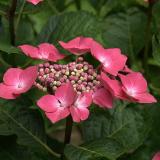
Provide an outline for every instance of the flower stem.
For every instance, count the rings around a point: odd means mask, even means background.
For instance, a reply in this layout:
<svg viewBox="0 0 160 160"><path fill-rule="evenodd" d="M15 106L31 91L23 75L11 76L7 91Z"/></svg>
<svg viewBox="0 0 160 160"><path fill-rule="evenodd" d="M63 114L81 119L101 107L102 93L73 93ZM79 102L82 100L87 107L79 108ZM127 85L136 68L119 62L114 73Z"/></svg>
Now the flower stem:
<svg viewBox="0 0 160 160"><path fill-rule="evenodd" d="M15 31L17 31L19 23L20 23L20 20L24 9L26 1L24 0L20 9L17 19L15 26Z"/></svg>
<svg viewBox="0 0 160 160"><path fill-rule="evenodd" d="M15 34L15 30L14 21L16 8L17 4L17 0L12 0L11 6L8 12L9 25L10 39L12 45L15 45L15 39L16 35Z"/></svg>
<svg viewBox="0 0 160 160"><path fill-rule="evenodd" d="M71 115L70 117L69 115L66 119L66 126L65 133L64 146L63 151L61 155L61 160L64 160L65 156L64 155L64 150L66 145L70 143L72 130L73 122Z"/></svg>
<svg viewBox="0 0 160 160"><path fill-rule="evenodd" d="M146 29L145 45L144 53L143 62L144 68L146 72L146 76L148 73L148 65L147 61L148 63L149 50L150 46L149 46L151 35L151 30L152 16L153 3L149 3L148 12L147 13L148 17Z"/></svg>

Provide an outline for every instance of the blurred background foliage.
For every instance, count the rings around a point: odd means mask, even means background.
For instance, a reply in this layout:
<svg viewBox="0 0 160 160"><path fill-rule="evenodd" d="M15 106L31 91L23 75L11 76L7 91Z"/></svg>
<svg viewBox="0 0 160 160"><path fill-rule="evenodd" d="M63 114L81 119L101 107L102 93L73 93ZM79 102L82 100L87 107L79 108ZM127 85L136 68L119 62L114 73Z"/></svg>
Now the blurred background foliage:
<svg viewBox="0 0 160 160"><path fill-rule="evenodd" d="M107 48L116 47L121 48L122 52L128 56L128 66L137 71L142 72L147 78L149 85L149 89L159 100L160 96L160 1L158 0L153 6L150 11L148 4L142 0L45 0L37 6L32 5L23 0L18 0L15 17L16 43L14 47L10 42L8 15L8 11L11 5L11 0L0 0L0 78L1 80L6 69L10 67L25 67L39 63L39 61L30 59L22 54L16 46L26 43L36 45L42 42L48 42L52 43L64 53L67 54L58 44L58 40L67 41L78 36L87 36L92 37L101 43ZM71 160L151 160L154 153L160 150L160 103L149 105L130 104L119 101L116 101L113 109L109 110L98 109L93 105L91 108L91 115L89 119L80 124L75 124L72 137L72 144L65 147L65 151L66 159ZM63 145L62 144L64 133L64 120L53 125L43 115L36 105L36 100L44 94L33 88L32 90L15 100L10 101L0 100L0 159L7 160L58 160L58 154L62 152ZM94 60L89 57L85 57L94 64Z"/></svg>

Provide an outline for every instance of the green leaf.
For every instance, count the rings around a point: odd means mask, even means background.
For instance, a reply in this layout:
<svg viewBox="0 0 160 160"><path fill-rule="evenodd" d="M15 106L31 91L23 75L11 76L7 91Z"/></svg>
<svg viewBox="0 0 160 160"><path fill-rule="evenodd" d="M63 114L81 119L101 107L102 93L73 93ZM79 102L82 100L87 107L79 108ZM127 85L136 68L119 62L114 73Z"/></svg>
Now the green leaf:
<svg viewBox="0 0 160 160"><path fill-rule="evenodd" d="M4 52L9 54L14 53L20 54L20 50L17 48L8 44L6 44L0 43L0 51Z"/></svg>
<svg viewBox="0 0 160 160"><path fill-rule="evenodd" d="M41 151L39 152L49 153L54 157L58 155L52 151L47 145L46 143L46 139L45 135L44 126L42 118L40 114L37 110L29 109L27 106L26 101L20 103L16 100L17 101L13 101L6 103L3 104L0 109L0 135L8 135L15 134L18 136L17 143L21 145L27 146L36 150Z"/></svg>
<svg viewBox="0 0 160 160"><path fill-rule="evenodd" d="M18 138L14 135L10 135L12 136L0 136L0 159L11 160L49 160L53 159L54 160L58 160L58 159L51 157L50 156L46 154L42 154L41 152L36 153L33 149L33 148L28 147L20 145L19 146L16 142L16 138Z"/></svg>
<svg viewBox="0 0 160 160"><path fill-rule="evenodd" d="M107 17L106 20L106 24L105 26L106 28L102 35L102 38L106 47L113 48L111 47L115 48L116 47L121 48L123 53L129 55L132 61L134 61L135 57L141 50L144 46L145 40L145 33L146 21L146 17L145 13L136 8L133 8L126 10L126 12L120 12L116 14L112 14Z"/></svg>
<svg viewBox="0 0 160 160"><path fill-rule="evenodd" d="M144 141L147 137L151 127L151 119L149 116L148 112L144 111L143 109L133 108L134 106L131 108L127 108L123 109L118 107L110 112L103 110L94 111L91 115L89 119L82 124L83 128L83 136L86 142L86 143L79 147L71 146L70 145L66 147L65 154L68 160L72 159L73 160L83 159L87 160L99 158L112 160L116 160L118 158L122 155L130 152L137 149L138 147L142 145Z"/></svg>
<svg viewBox="0 0 160 160"><path fill-rule="evenodd" d="M100 34L101 30L100 24L99 22L93 15L86 12L71 12L69 13L62 14L55 16L51 17L49 21L42 31L39 36L38 42L48 42L52 43L57 44L59 40L67 41L77 36L85 36L96 37L99 32Z"/></svg>
<svg viewBox="0 0 160 160"><path fill-rule="evenodd" d="M114 160L119 157L123 152L124 154L124 148L119 142L115 140L110 138L105 138L107 139L102 139L95 141L89 143L81 146L78 146L68 145L65 150L65 154L68 160L98 160L96 159L105 160Z"/></svg>
<svg viewBox="0 0 160 160"><path fill-rule="evenodd" d="M152 39L153 52L153 56L156 62L160 64L160 35L154 35Z"/></svg>

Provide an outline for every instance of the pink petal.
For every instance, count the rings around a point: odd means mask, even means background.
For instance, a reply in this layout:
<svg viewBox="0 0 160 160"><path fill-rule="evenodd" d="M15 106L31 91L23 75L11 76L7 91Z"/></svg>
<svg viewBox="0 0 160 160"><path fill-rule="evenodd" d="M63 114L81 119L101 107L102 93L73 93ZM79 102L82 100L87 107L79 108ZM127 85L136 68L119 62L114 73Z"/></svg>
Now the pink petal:
<svg viewBox="0 0 160 160"><path fill-rule="evenodd" d="M19 81L19 85L18 83L17 88L17 89L13 92L17 94L18 92L18 94L27 92L33 85L37 77L37 66L32 66L30 67L26 68L28 69L23 70L21 74L20 73Z"/></svg>
<svg viewBox="0 0 160 160"><path fill-rule="evenodd" d="M117 48L105 49L98 43L94 41L93 43L92 41L92 46L91 51L92 55L103 64L103 67L105 71L115 76L119 73L118 72L124 68L127 58L126 56L121 54L121 50Z"/></svg>
<svg viewBox="0 0 160 160"><path fill-rule="evenodd" d="M72 53L76 55L80 55L86 53L86 52L90 52L90 48L92 44L93 39L91 38L82 37L78 37L66 43L61 41L59 42L62 47Z"/></svg>
<svg viewBox="0 0 160 160"><path fill-rule="evenodd" d="M101 75L101 80L105 88L111 92L114 97L126 100L128 99L123 90L122 89L122 84L117 80L110 79L106 74L102 72Z"/></svg>
<svg viewBox="0 0 160 160"><path fill-rule="evenodd" d="M41 56L41 59L47 60L55 62L59 60L64 58L66 56L61 54L60 54L56 47L54 45L47 43L43 43L38 46L39 48L39 52Z"/></svg>
<svg viewBox="0 0 160 160"><path fill-rule="evenodd" d="M0 97L6 99L13 99L18 98L16 97L20 95L17 95L13 94L13 90L14 90L12 86L8 86L2 83L0 83Z"/></svg>
<svg viewBox="0 0 160 160"><path fill-rule="evenodd" d="M160 160L160 152L157 152L154 156L152 160Z"/></svg>
<svg viewBox="0 0 160 160"><path fill-rule="evenodd" d="M44 0L27 0L27 2L29 2L35 5L36 5L40 2Z"/></svg>
<svg viewBox="0 0 160 160"><path fill-rule="evenodd" d="M58 101L55 96L51 95L46 95L42 97L38 100L37 104L43 111L48 112L53 112L57 111L58 107L60 107L60 103Z"/></svg>
<svg viewBox="0 0 160 160"><path fill-rule="evenodd" d="M123 72L126 73L133 73L134 71L130 69L126 64L124 68L122 69L124 70L120 70Z"/></svg>
<svg viewBox="0 0 160 160"><path fill-rule="evenodd" d="M141 93L143 94L138 94L135 96L133 97L140 103L156 103L157 101L151 94L147 93Z"/></svg>
<svg viewBox="0 0 160 160"><path fill-rule="evenodd" d="M121 54L121 53L120 49L116 48L112 48L114 49L105 49L105 62L103 63L104 69L107 72L115 76L117 75L119 71L121 71L124 67L127 60L127 57L125 55Z"/></svg>
<svg viewBox="0 0 160 160"><path fill-rule="evenodd" d="M55 93L55 97L60 101L63 107L68 107L72 105L74 103L76 95L76 92L75 92L73 87L71 83L67 83L63 85L58 88Z"/></svg>
<svg viewBox="0 0 160 160"><path fill-rule="evenodd" d="M90 93L86 93L88 92L84 93L78 96L74 104L74 106L75 106L79 108L86 108L90 106L92 102L92 94Z"/></svg>
<svg viewBox="0 0 160 160"><path fill-rule="evenodd" d="M4 75L3 80L6 85L15 85L15 86L19 83L19 79L20 75L21 74L23 70L18 68L11 68L9 69L8 69Z"/></svg>
<svg viewBox="0 0 160 160"><path fill-rule="evenodd" d="M89 110L87 108L83 108L83 107L80 108L73 106L71 107L70 108L71 115L72 117L74 122L79 122L85 120L89 117Z"/></svg>
<svg viewBox="0 0 160 160"><path fill-rule="evenodd" d="M132 96L138 93L141 93L146 92L147 88L147 83L145 79L144 78L141 73L137 72L133 72L135 73L131 73L127 75L119 75L120 78L124 87L125 87L127 94Z"/></svg>
<svg viewBox="0 0 160 160"><path fill-rule="evenodd" d="M99 106L103 108L112 108L113 104L113 98L110 92L103 88L101 88L97 90L93 95L93 102Z"/></svg>
<svg viewBox="0 0 160 160"><path fill-rule="evenodd" d="M26 54L24 55L26 55L32 58L37 58L35 59L39 58L40 58L40 57L39 53L38 48L35 47L30 45L22 45L18 47Z"/></svg>
<svg viewBox="0 0 160 160"><path fill-rule="evenodd" d="M74 122L80 122L81 121L79 111L80 110L76 107L72 106L71 108L70 106L70 111L72 118Z"/></svg>
<svg viewBox="0 0 160 160"><path fill-rule="evenodd" d="M52 123L58 122L58 121L63 119L67 117L70 113L68 108L63 107L59 107L56 111L51 113L46 113L48 112L45 113L48 118L49 118Z"/></svg>

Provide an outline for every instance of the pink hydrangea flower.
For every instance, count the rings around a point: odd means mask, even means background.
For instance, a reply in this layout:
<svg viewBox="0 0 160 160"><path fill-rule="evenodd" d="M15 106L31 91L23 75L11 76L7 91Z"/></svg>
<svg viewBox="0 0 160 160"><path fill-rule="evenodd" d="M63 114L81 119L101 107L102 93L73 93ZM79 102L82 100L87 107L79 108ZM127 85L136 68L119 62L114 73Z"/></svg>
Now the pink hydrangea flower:
<svg viewBox="0 0 160 160"><path fill-rule="evenodd" d="M24 54L32 58L46 60L55 62L59 60L64 58L66 56L60 53L59 52L54 45L47 43L43 43L41 44L37 47L36 47L29 45L22 45L18 47L24 52Z"/></svg>
<svg viewBox="0 0 160 160"><path fill-rule="evenodd" d="M37 77L37 67L35 66L31 66L33 67L28 67L27 69L23 70L19 68L12 68L8 69L6 73L4 75L3 79L3 83L0 83L0 96L1 98L10 99L14 99L22 93L24 93L28 91L31 88L35 81Z"/></svg>
<svg viewBox="0 0 160 160"><path fill-rule="evenodd" d="M54 123L71 115L74 122L79 122L87 119L89 115L89 106L93 103L102 108L107 109L112 108L114 98L116 98L133 102L144 103L152 103L157 101L152 95L147 92L147 83L141 74L133 71L126 66L127 57L121 53L120 49L116 48L106 49L91 38L82 37L78 37L66 43L60 42L61 46L76 55L80 55L88 52L96 58L101 64L96 68L81 56L77 56L75 61L70 62L64 65L53 63L65 57L64 55L60 54L58 50L51 44L47 43L43 43L36 47L29 45L22 45L18 47L28 56L38 59L46 60L47 62L40 64L36 67L30 67L24 70L17 68L10 68L5 74L3 80L4 82L0 84L0 97L8 99L14 99L21 94L29 90L33 84L40 90L47 92L47 94L38 100L37 104L45 113L48 118Z"/></svg>
<svg viewBox="0 0 160 160"><path fill-rule="evenodd" d="M101 80L105 88L111 92L114 98L115 97L121 99L126 99L125 93L123 92L121 83L118 81L119 80L109 78L104 72L101 72Z"/></svg>
<svg viewBox="0 0 160 160"><path fill-rule="evenodd" d="M36 5L42 1L44 0L27 0L27 2L29 2L35 5Z"/></svg>
<svg viewBox="0 0 160 160"><path fill-rule="evenodd" d="M160 160L160 152L157 152L154 156L152 160Z"/></svg>
<svg viewBox="0 0 160 160"><path fill-rule="evenodd" d="M55 95L47 95L42 97L37 103L37 104L41 109L45 111L46 116L54 123L60 120L65 118L70 114L72 115L73 119L73 121L78 122L79 122L88 118L89 114L89 110L87 109L90 105L92 100L91 95L88 93L84 93L84 95L80 95L78 96L73 87L71 83L66 83L68 84L63 85L56 90Z"/></svg>
<svg viewBox="0 0 160 160"><path fill-rule="evenodd" d="M112 108L113 106L113 96L112 96L110 91L105 89L106 88L101 88L97 90L93 95L93 102L99 106L103 108Z"/></svg>
<svg viewBox="0 0 160 160"><path fill-rule="evenodd" d="M92 43L93 39L92 38L78 37L66 43L61 41L59 41L60 44L63 48L76 55L81 55L87 52L90 52L90 50Z"/></svg>
<svg viewBox="0 0 160 160"><path fill-rule="evenodd" d="M134 99L134 101L136 101L140 103L152 103L157 102L155 98L150 94L147 91L147 83L145 79L144 78L141 73L133 72L135 73L131 73L127 75L119 75L120 78L123 86L122 85L122 89L126 94L127 96Z"/></svg>
<svg viewBox="0 0 160 160"><path fill-rule="evenodd" d="M92 45L91 52L94 57L102 63L104 71L106 71L106 72L115 76L117 75L119 71L123 70L124 67L127 60L127 57L125 55L121 54L121 50L118 48L104 49L100 44L96 42L92 42Z"/></svg>

